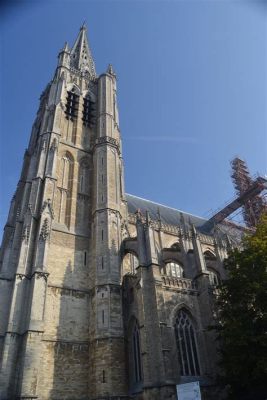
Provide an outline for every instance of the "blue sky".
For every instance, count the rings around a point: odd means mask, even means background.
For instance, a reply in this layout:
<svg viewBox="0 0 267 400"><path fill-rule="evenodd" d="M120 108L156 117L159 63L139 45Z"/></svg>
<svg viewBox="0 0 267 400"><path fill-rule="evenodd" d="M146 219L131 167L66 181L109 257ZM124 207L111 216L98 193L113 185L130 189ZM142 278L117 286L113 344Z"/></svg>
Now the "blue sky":
<svg viewBox="0 0 267 400"><path fill-rule="evenodd" d="M127 192L202 216L219 207L235 195L230 176L230 160L237 155L246 160L252 173L266 173L267 161L267 1L233 1L229 0L191 1L149 1L104 1L37 1L31 2L6 2L1 5L1 94L0 98L1 136L1 197L0 230L6 221L9 204L19 178L24 151L27 146L33 121L36 113L40 94L53 75L57 61L57 55L66 40L72 45L84 20L87 24L90 42L98 73L105 71L109 63L113 64L118 77L118 96Z"/></svg>

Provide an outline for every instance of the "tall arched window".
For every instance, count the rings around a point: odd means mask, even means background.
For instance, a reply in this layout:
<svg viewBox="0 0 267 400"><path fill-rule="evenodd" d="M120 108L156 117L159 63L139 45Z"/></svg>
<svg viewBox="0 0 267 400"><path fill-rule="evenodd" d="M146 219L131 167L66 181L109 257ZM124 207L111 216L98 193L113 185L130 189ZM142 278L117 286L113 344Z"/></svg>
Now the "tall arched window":
<svg viewBox="0 0 267 400"><path fill-rule="evenodd" d="M175 322L175 331L178 351L178 355L181 372L181 376L196 376L200 375L200 369L198 355L196 336L194 327L191 319L186 311L183 309L178 312Z"/></svg>
<svg viewBox="0 0 267 400"><path fill-rule="evenodd" d="M166 273L169 277L170 276L179 278L184 277L184 272L183 267L179 264L175 262L168 262L165 267L166 267Z"/></svg>
<svg viewBox="0 0 267 400"><path fill-rule="evenodd" d="M89 172L90 172L89 168L89 164L88 160L84 159L83 159L80 164L79 169L79 184L78 191L79 193L88 194L89 192Z"/></svg>
<svg viewBox="0 0 267 400"><path fill-rule="evenodd" d="M61 158L60 165L58 180L59 184L58 189L59 203L58 218L58 222L65 223L68 227L70 222L71 206L72 191L73 177L73 163L74 163L72 155L66 151L66 154Z"/></svg>
<svg viewBox="0 0 267 400"><path fill-rule="evenodd" d="M79 162L78 178L77 191L78 193L76 207L76 216L75 225L77 230L84 233L87 232L89 225L89 214L90 206L89 208L90 178L90 159L84 158Z"/></svg>

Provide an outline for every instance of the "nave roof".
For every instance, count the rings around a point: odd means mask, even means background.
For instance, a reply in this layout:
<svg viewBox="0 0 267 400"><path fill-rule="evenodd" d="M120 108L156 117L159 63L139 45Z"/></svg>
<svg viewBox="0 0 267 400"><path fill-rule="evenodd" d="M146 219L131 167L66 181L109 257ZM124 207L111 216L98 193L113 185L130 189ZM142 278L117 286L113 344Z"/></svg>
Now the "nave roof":
<svg viewBox="0 0 267 400"><path fill-rule="evenodd" d="M214 226L210 225L207 219L176 209L129 194L126 194L127 201L128 205L128 212L132 214L136 213L137 210L140 210L144 217L146 215L146 211L148 211L149 215L152 220L157 221L160 219L163 224L175 226L180 226L189 230L194 226L196 230L204 234L212 236L214 231ZM230 225L225 223L222 223L217 226L222 235L226 234L235 238L235 241L239 242L243 234L243 230L238 226L234 224Z"/></svg>

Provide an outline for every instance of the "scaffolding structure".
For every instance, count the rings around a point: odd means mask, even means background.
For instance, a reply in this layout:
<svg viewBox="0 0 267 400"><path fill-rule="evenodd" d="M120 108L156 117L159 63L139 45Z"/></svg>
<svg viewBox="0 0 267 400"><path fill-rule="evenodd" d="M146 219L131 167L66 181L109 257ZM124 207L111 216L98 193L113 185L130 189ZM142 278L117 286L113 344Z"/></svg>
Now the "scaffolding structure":
<svg viewBox="0 0 267 400"><path fill-rule="evenodd" d="M210 230L222 222L229 225L231 222L227 218L241 208L244 222L248 229L253 229L257 224L263 212L267 212L267 204L264 196L261 196L262 192L267 191L267 179L263 177L252 178L244 161L236 157L231 162L233 172L231 176L233 180L236 191L237 197L228 203L209 218L205 225L206 229Z"/></svg>
<svg viewBox="0 0 267 400"><path fill-rule="evenodd" d="M252 189L256 182L262 183L263 184L266 180L263 178L253 180L250 174L247 166L245 161L237 157L231 161L232 171L233 171L231 176L233 181L237 196L242 197ZM263 212L267 210L266 200L259 194L261 193L256 193L251 190L251 196L244 196L248 198L242 203L242 212L244 221L248 227L254 228L258 222ZM264 184L260 192L266 188Z"/></svg>

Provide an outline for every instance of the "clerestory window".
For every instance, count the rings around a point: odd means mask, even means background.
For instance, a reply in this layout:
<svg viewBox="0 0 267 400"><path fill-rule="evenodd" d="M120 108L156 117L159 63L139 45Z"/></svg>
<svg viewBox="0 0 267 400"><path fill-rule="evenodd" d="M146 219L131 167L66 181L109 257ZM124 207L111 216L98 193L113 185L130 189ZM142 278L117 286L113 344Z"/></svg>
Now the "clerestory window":
<svg viewBox="0 0 267 400"><path fill-rule="evenodd" d="M175 323L175 330L176 338L178 353L178 357L182 376L196 376L200 375L200 368L198 354L197 343L195 331L192 321L188 314L185 310L180 310L177 316Z"/></svg>
<svg viewBox="0 0 267 400"><path fill-rule="evenodd" d="M169 276L175 277L179 278L184 277L184 272L183 267L179 264L175 262L170 262L166 264L166 274Z"/></svg>

